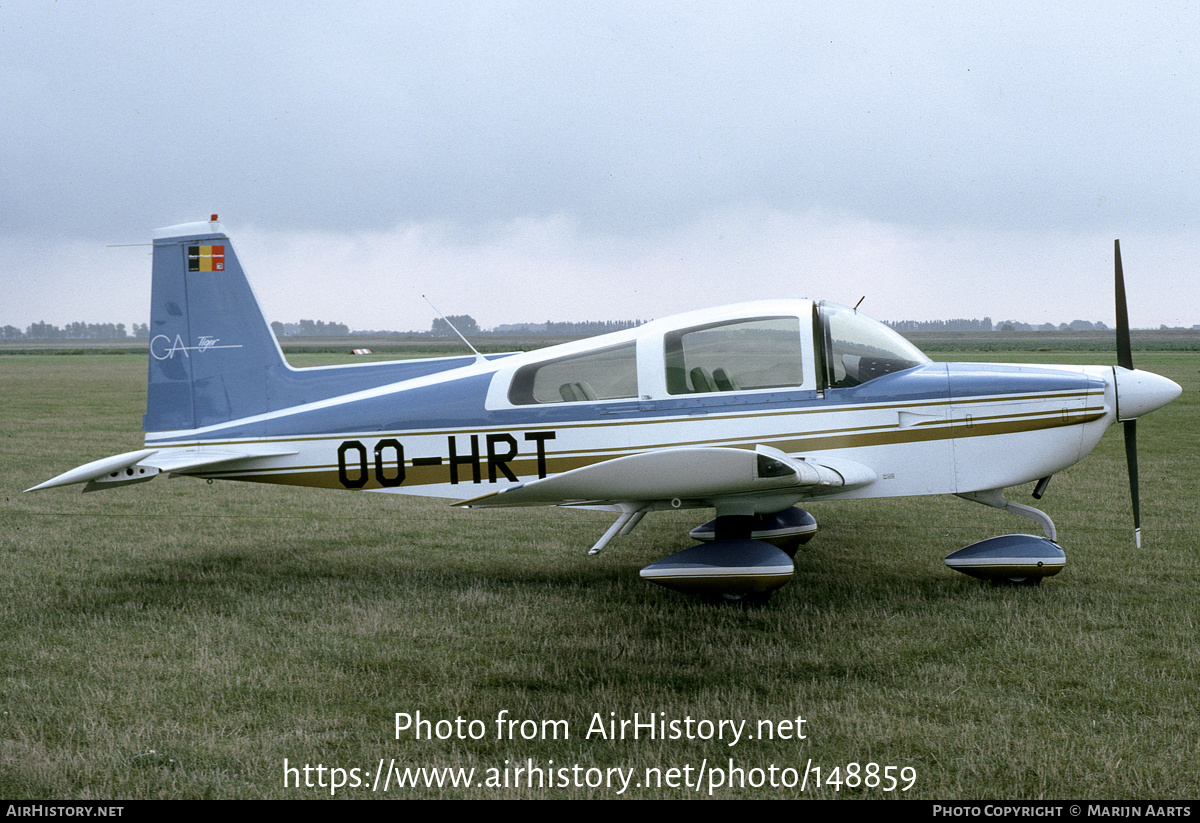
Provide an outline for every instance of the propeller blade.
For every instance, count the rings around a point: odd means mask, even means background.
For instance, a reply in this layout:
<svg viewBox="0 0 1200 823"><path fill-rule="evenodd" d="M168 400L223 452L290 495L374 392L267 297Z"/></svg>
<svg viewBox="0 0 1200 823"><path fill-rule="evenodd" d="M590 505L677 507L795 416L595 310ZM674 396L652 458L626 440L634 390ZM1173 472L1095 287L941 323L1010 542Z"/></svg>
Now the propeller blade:
<svg viewBox="0 0 1200 823"><path fill-rule="evenodd" d="M1120 251L1119 240L1114 240L1115 256L1115 289L1116 321L1117 325L1116 334L1118 365L1127 369L1133 369L1132 360L1128 314L1125 289Z"/></svg>
<svg viewBox="0 0 1200 823"><path fill-rule="evenodd" d="M1124 432L1125 446L1129 476L1131 499L1134 523L1135 546L1141 549L1140 509L1138 475L1136 433L1136 420L1129 420L1124 422Z"/></svg>
<svg viewBox="0 0 1200 823"><path fill-rule="evenodd" d="M1115 275L1116 337L1118 367L1133 370L1128 314L1119 242L1114 240ZM1135 545L1141 548L1140 513L1136 434L1136 419L1124 421L1124 435L1134 526Z"/></svg>

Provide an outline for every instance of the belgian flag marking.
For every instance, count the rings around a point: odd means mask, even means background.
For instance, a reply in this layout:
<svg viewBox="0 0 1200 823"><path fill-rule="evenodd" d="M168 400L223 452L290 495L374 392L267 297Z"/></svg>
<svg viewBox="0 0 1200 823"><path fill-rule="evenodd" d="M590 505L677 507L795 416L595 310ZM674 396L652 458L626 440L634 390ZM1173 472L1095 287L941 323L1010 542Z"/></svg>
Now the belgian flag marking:
<svg viewBox="0 0 1200 823"><path fill-rule="evenodd" d="M224 245L218 246L189 246L188 251L188 272L205 271L224 271Z"/></svg>

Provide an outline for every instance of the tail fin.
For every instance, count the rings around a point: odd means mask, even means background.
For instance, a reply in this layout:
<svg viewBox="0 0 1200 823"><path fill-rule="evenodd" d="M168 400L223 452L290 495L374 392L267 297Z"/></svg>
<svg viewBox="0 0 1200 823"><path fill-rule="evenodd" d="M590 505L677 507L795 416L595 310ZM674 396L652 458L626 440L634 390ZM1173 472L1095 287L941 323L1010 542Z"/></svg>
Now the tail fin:
<svg viewBox="0 0 1200 823"><path fill-rule="evenodd" d="M267 412L269 377L288 367L256 300L224 228L213 215L214 220L173 226L154 232L147 409L142 426L146 432L193 429Z"/></svg>
<svg viewBox="0 0 1200 823"><path fill-rule="evenodd" d="M214 215L214 220L173 226L154 232L147 408L142 427L147 432L177 432L217 425L472 364L475 358L458 357L293 369L287 363L265 319L227 234ZM267 435L270 424L264 420L237 425L238 437Z"/></svg>

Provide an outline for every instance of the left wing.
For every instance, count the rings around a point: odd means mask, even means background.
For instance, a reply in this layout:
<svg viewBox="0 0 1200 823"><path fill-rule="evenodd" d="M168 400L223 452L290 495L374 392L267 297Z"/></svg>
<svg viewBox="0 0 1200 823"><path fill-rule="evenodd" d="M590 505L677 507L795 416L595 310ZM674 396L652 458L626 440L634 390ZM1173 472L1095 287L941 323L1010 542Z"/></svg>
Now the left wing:
<svg viewBox="0 0 1200 823"><path fill-rule="evenodd" d="M464 507L530 506L535 505L624 506L641 504L639 508L658 501L688 501L690 505L714 505L717 499L796 491L797 499L859 488L875 482L877 476L873 469L853 461L796 458L772 447L761 445L752 450L723 447L706 447L662 449L618 458L510 487L499 491L453 504Z"/></svg>

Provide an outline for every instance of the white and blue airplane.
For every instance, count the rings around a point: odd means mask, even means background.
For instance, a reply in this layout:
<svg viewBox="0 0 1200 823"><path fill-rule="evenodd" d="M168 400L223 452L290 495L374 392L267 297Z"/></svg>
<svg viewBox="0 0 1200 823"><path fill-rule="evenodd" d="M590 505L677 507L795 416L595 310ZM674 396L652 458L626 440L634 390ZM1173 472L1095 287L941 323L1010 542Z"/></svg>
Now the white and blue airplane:
<svg viewBox="0 0 1200 823"><path fill-rule="evenodd" d="M145 448L88 463L29 490L85 483L84 491L114 488L166 474L450 498L467 507L552 505L610 510L619 516L590 551L597 554L618 534L627 534L649 512L674 508L715 508L715 519L691 533L702 543L644 568L641 576L672 588L730 600L761 600L792 577L795 546L815 532L816 522L796 504L816 500L951 494L1032 518L1046 536L1008 535L971 545L946 558L950 567L988 580L1036 583L1065 563L1051 518L1035 508L1006 500L1004 489L1038 479L1037 498L1052 474L1083 459L1113 422L1125 422L1136 531L1139 535L1134 421L1181 394L1173 381L1132 367L1119 246L1116 250L1119 366L1107 367L935 363L891 329L848 307L804 299L750 302L675 315L627 330L529 352L296 369L288 365L259 307L227 234L214 219L157 230L154 240Z"/></svg>

